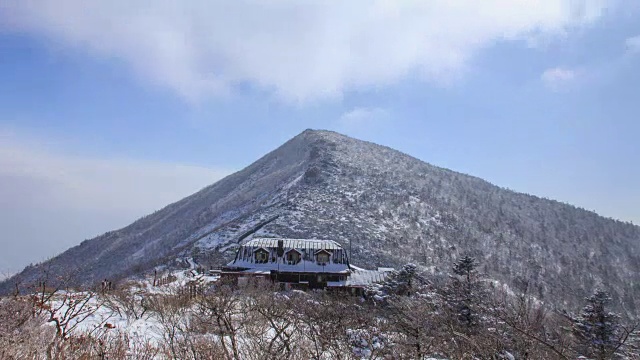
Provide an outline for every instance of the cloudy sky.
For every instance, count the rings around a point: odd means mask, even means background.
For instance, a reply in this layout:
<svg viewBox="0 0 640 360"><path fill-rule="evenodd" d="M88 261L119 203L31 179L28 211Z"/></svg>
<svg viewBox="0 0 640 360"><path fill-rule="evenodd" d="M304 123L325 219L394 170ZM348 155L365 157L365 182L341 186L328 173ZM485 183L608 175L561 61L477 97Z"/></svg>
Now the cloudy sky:
<svg viewBox="0 0 640 360"><path fill-rule="evenodd" d="M478 176L501 186L567 202L620 220L640 222L640 3L634 0L587 0L259 1L1 0L0 5L0 259L0 271L16 271L31 262L37 262L93 236L124 225L245 166L307 128L330 129L395 148L437 165Z"/></svg>

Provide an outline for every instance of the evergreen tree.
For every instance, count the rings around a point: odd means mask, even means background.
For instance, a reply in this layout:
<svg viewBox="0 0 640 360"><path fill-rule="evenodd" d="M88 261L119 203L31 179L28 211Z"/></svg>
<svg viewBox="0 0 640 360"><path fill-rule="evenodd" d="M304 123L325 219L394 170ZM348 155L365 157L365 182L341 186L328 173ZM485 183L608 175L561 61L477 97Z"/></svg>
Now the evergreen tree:
<svg viewBox="0 0 640 360"><path fill-rule="evenodd" d="M579 349L584 355L593 357L597 359L606 359L613 358L616 351L621 347L621 327L619 323L619 316L612 312L608 312L605 308L611 300L610 296L606 291L596 290L594 294L586 299L588 303L583 309L580 315L572 319L573 325L573 333L579 345Z"/></svg>
<svg viewBox="0 0 640 360"><path fill-rule="evenodd" d="M453 270L454 274L466 277L467 282L469 282L472 275L476 273L477 262L475 258L466 255L454 263Z"/></svg>
<svg viewBox="0 0 640 360"><path fill-rule="evenodd" d="M414 278L416 275L417 268L415 264L410 263L405 265L404 265L402 269L391 272L385 281L379 284L374 284L369 286L366 291L367 295L378 301L386 300L390 295L411 295L414 285Z"/></svg>
<svg viewBox="0 0 640 360"><path fill-rule="evenodd" d="M460 324L468 330L479 324L481 312L482 303L485 297L482 284L478 278L476 269L478 265L476 259L470 256L465 256L454 263L453 272L456 276L451 276L451 283L445 288L445 298L450 311L452 311Z"/></svg>
<svg viewBox="0 0 640 360"><path fill-rule="evenodd" d="M413 280L416 274L417 268L415 264L411 263L404 265L402 269L398 271L394 271L389 278L384 284L383 289L387 294L406 295L410 295L413 287Z"/></svg>

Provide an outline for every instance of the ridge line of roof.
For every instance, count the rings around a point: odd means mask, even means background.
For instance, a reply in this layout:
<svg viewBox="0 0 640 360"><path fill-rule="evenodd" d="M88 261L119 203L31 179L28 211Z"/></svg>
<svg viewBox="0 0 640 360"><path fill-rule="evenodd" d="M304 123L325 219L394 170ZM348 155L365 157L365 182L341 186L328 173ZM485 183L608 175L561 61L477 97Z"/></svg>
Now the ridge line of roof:
<svg viewBox="0 0 640 360"><path fill-rule="evenodd" d="M343 248L342 244L334 240L322 239L302 239L280 238L253 238L240 244L240 246L261 247L276 247L278 241L283 241L283 245L288 248L304 248L323 249L325 248L330 249Z"/></svg>
<svg viewBox="0 0 640 360"><path fill-rule="evenodd" d="M326 239L306 238L295 238L275 237L258 237L250 239L246 242L257 240L280 240L301 241L330 241L337 242L337 240L331 239Z"/></svg>

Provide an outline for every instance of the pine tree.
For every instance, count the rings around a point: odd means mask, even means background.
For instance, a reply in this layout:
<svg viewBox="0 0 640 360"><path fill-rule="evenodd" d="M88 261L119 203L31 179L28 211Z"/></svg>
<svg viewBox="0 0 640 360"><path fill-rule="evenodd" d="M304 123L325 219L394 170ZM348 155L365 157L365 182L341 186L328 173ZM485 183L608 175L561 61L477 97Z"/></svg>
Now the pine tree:
<svg viewBox="0 0 640 360"><path fill-rule="evenodd" d="M484 293L482 285L478 278L476 269L478 265L476 259L470 256L465 256L454 263L453 272L456 276L451 276L451 282L445 290L445 297L449 308L455 315L460 325L469 330L479 324L482 303L484 299Z"/></svg>
<svg viewBox="0 0 640 360"><path fill-rule="evenodd" d="M469 283L472 275L476 273L477 262L476 259L467 255L468 256L464 256L455 263L453 267L453 271L456 275L465 276Z"/></svg>
<svg viewBox="0 0 640 360"><path fill-rule="evenodd" d="M417 268L415 264L410 263L405 265L404 265L402 269L394 273L390 276L389 280L385 282L384 287L384 291L388 294L405 295L409 295L413 287L413 278L415 277Z"/></svg>
<svg viewBox="0 0 640 360"><path fill-rule="evenodd" d="M375 284L368 287L366 291L368 296L369 296L376 300L381 301L392 295L411 295L414 285L414 278L416 275L417 268L415 264L410 263L403 266L402 270L397 270L390 273L385 281L380 284Z"/></svg>
<svg viewBox="0 0 640 360"><path fill-rule="evenodd" d="M608 312L605 308L612 299L606 291L596 290L594 294L586 299L588 303L583 309L580 315L572 319L573 323L573 333L579 345L580 351L585 353L583 355L594 357L597 359L607 359L613 357L615 352L621 347L621 327L619 323L619 316L612 312Z"/></svg>

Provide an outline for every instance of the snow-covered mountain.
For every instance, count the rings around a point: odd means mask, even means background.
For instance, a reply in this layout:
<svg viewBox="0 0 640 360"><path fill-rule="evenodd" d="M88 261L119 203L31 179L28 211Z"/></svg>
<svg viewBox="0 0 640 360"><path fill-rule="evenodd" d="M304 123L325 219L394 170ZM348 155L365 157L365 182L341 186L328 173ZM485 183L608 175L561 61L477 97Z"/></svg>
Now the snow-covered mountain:
<svg viewBox="0 0 640 360"><path fill-rule="evenodd" d="M28 268L0 286L0 290L8 292L16 281L26 284L35 280L44 273L72 277L76 282L94 283L104 278L112 279L150 270L154 266L172 262L177 257L192 256L201 262L220 264L233 255L239 241L256 236L335 239L352 251L352 262L364 266L395 266L408 262L414 262L435 272L448 271L453 260L463 253L473 254L481 261L483 271L496 280L521 288L526 284L536 296L562 306L578 303L597 286L609 290L629 315L635 313L640 300L640 227L599 216L594 213L565 204L500 188L480 179L431 165L392 149L347 137L334 132L307 130L249 166L186 198L120 229L87 241L42 264Z"/></svg>

